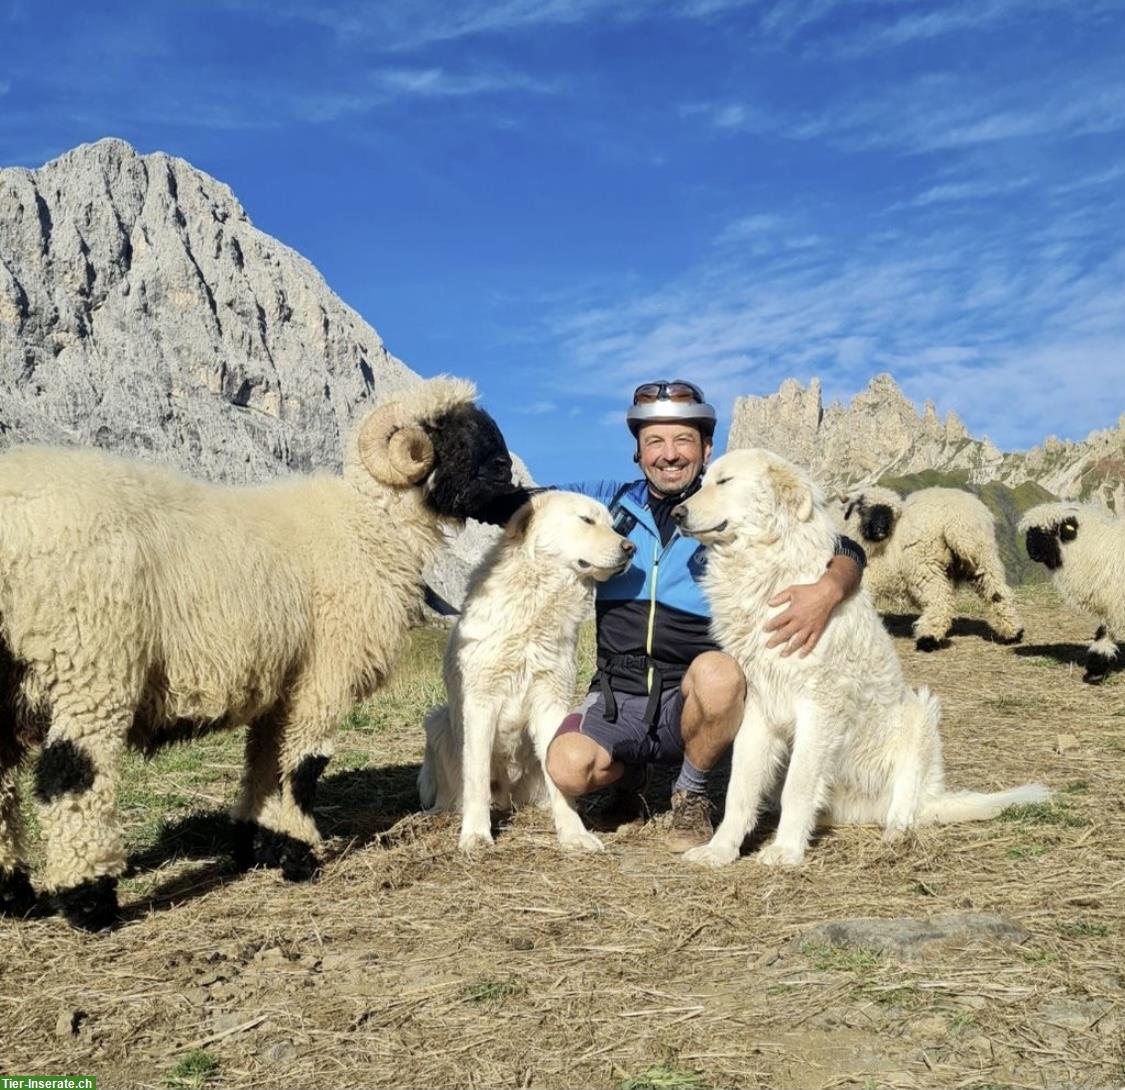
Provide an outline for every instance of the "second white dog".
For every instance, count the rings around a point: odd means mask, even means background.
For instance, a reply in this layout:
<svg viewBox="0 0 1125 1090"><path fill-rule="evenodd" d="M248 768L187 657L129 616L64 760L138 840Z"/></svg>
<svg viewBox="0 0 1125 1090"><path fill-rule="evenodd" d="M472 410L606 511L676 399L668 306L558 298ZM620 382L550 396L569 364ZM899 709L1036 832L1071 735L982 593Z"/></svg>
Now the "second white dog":
<svg viewBox="0 0 1125 1090"><path fill-rule="evenodd" d="M711 842L684 855L691 862L720 865L733 861L756 822L760 805L787 764L777 836L756 857L763 864L799 865L819 817L825 823L879 823L890 840L916 825L988 819L1011 805L1044 801L1051 792L1037 783L995 793L950 792L945 789L938 700L927 688L907 688L893 644L864 589L839 606L813 652L803 658L767 648L763 622L772 614L767 601L788 585L813 583L822 573L832 554L835 533L817 488L803 471L768 451L747 449L724 455L709 468L699 492L675 510L682 529L709 545L705 584L712 606L716 639L747 673L748 693L745 715L735 742L725 815Z"/></svg>
<svg viewBox="0 0 1125 1090"><path fill-rule="evenodd" d="M558 791L542 769L547 747L571 705L576 676L576 647L580 623L588 615L595 581L608 579L626 568L635 546L613 531L610 514L603 504L575 493L552 491L537 494L520 509L472 576L461 615L449 638L442 667L449 701L426 715L426 750L417 785L424 808L463 812L460 846L465 851L491 844L490 803L498 809L549 803L562 847L596 852L604 845L585 828L571 800Z"/></svg>

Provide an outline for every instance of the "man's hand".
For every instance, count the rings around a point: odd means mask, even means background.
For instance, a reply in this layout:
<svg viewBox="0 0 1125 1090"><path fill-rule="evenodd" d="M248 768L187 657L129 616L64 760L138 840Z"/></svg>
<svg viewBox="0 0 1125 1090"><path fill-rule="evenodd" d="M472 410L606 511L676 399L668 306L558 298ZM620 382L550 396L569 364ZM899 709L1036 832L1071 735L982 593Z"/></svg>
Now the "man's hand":
<svg viewBox="0 0 1125 1090"><path fill-rule="evenodd" d="M785 657L797 651L803 658L814 649L828 624L832 610L859 586L862 573L858 565L848 557L834 556L825 573L816 583L793 585L775 595L767 604L772 607L788 604L788 608L763 625L765 631L773 633L766 646L771 649L785 644L780 654Z"/></svg>

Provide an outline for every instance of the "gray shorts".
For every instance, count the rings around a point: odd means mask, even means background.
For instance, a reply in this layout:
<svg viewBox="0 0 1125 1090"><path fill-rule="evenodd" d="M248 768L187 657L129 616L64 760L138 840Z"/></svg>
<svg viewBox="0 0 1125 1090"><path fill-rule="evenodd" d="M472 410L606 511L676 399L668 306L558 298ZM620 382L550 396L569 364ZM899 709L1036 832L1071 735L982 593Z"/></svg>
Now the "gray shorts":
<svg viewBox="0 0 1125 1090"><path fill-rule="evenodd" d="M651 728L644 723L644 714L649 700L649 696L615 693L618 714L613 722L606 720L604 700L600 692L591 692L582 705L565 718L555 736L576 731L590 738L609 753L613 759L628 765L660 764L679 765L685 756L680 724L684 701L681 689L677 686L663 693L655 725Z"/></svg>

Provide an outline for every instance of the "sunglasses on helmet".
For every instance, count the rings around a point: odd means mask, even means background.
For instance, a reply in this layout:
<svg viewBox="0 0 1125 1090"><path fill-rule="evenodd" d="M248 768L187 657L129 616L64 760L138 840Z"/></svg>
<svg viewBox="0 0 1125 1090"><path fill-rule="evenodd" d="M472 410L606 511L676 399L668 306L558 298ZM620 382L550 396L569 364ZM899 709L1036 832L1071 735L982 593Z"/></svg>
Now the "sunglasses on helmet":
<svg viewBox="0 0 1125 1090"><path fill-rule="evenodd" d="M703 403L705 399L702 390L693 383L683 380L673 380L669 381L658 381L641 384L634 390L633 405L647 404L660 400L667 400L677 403Z"/></svg>

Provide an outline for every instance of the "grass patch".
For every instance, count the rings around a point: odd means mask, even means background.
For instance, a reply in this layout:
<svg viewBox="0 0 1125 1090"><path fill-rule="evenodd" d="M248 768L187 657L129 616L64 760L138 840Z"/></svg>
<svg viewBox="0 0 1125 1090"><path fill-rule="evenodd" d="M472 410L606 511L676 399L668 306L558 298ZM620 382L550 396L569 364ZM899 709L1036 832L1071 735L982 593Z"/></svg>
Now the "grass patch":
<svg viewBox="0 0 1125 1090"><path fill-rule="evenodd" d="M1079 920L1070 921L1062 921L1057 926L1058 931L1062 934L1072 938L1104 937L1109 934L1110 929L1107 924L1094 921Z"/></svg>
<svg viewBox="0 0 1125 1090"><path fill-rule="evenodd" d="M217 1075L219 1067L218 1059L206 1051L197 1050L188 1053L170 1070L163 1080L163 1085L171 1090L195 1090L204 1086Z"/></svg>
<svg viewBox="0 0 1125 1090"><path fill-rule="evenodd" d="M638 1075L622 1080L618 1085L618 1090L706 1090L707 1084L702 1074L698 1072L680 1070L661 1064L650 1068Z"/></svg>
<svg viewBox="0 0 1125 1090"><path fill-rule="evenodd" d="M1024 804L1007 808L999 816L999 820L1030 826L1057 826L1069 828L1085 827L1089 825L1088 819L1072 811L1065 799L1057 798L1045 802Z"/></svg>
<svg viewBox="0 0 1125 1090"><path fill-rule="evenodd" d="M1033 708L1037 706L1035 702L1025 697L1004 694L994 697L986 698L984 702L985 706L991 709L999 715L1006 717L1013 717L1025 714Z"/></svg>
<svg viewBox="0 0 1125 1090"><path fill-rule="evenodd" d="M1018 845L1009 848L1006 853L1007 858L1014 859L1028 859L1040 857L1048 851L1048 846L1037 843Z"/></svg>
<svg viewBox="0 0 1125 1090"><path fill-rule="evenodd" d="M1018 952L1019 956L1026 962L1033 964L1049 964L1057 961L1057 956L1053 953L1045 949L1038 947L1019 947Z"/></svg>
<svg viewBox="0 0 1125 1090"><path fill-rule="evenodd" d="M950 1034L955 1035L960 1034L976 1024L976 1012L971 1009L960 1009L954 1013L950 1020Z"/></svg>
<svg viewBox="0 0 1125 1090"><path fill-rule="evenodd" d="M844 971L860 973L869 971L880 963L882 956L880 951L862 947L828 944L809 944L803 948L803 953L809 958L813 968L819 971Z"/></svg>
<svg viewBox="0 0 1125 1090"><path fill-rule="evenodd" d="M510 999L526 995L528 990L525 983L509 978L503 980L487 977L466 985L460 994L465 1001L476 1004L498 1004Z"/></svg>

